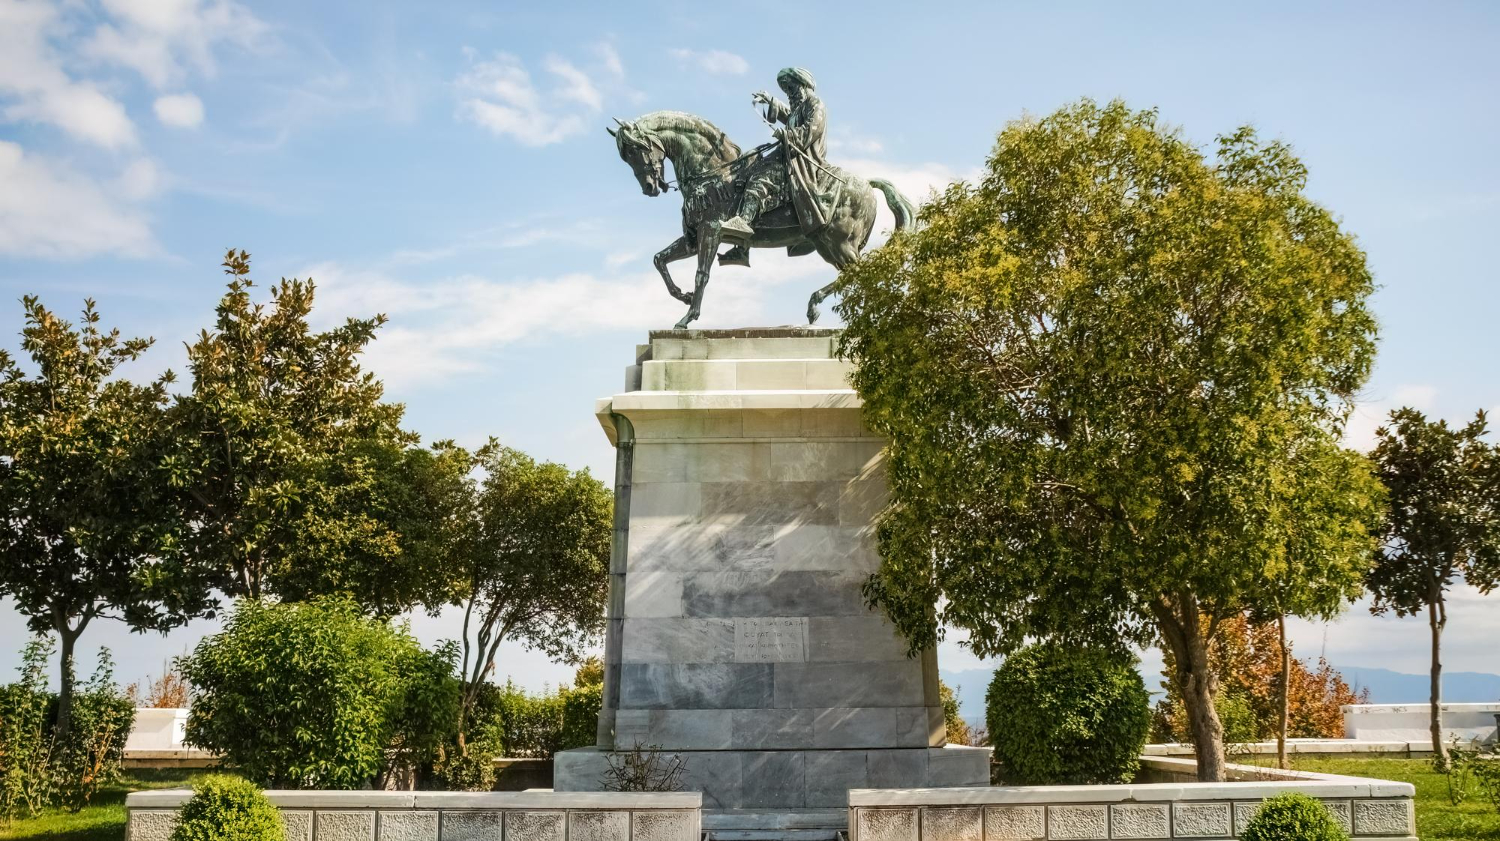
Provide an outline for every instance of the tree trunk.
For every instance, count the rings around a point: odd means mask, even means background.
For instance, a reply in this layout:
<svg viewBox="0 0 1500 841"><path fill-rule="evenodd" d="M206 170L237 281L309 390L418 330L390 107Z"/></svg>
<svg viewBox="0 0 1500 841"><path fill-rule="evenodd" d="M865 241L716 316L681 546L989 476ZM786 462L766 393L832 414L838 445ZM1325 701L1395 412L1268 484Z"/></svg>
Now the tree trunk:
<svg viewBox="0 0 1500 841"><path fill-rule="evenodd" d="M1280 711L1277 746L1279 768L1286 769L1290 767L1287 752L1287 739L1289 724L1289 704L1290 658L1286 632L1286 615L1278 615L1278 626L1281 660L1280 689Z"/></svg>
<svg viewBox="0 0 1500 841"><path fill-rule="evenodd" d="M1446 622L1446 607L1443 599L1440 595L1429 603L1429 623L1431 631L1430 708L1430 729L1435 757L1434 764L1438 771L1446 771L1449 766L1449 755L1443 736L1441 709L1441 674L1440 641L1442 632Z"/></svg>
<svg viewBox="0 0 1500 841"><path fill-rule="evenodd" d="M53 732L60 742L70 734L75 680L75 649L77 640L82 630L82 622L77 629L69 628L66 618L57 620L54 626L60 636L60 674L57 717Z"/></svg>
<svg viewBox="0 0 1500 841"><path fill-rule="evenodd" d="M1200 618L1195 600L1188 594L1169 599L1165 597L1152 606L1163 638L1172 651L1175 667L1175 679L1189 719L1197 763L1198 781L1221 782L1225 780L1225 763L1222 726L1214 704L1218 683L1210 665L1208 632Z"/></svg>
<svg viewBox="0 0 1500 841"><path fill-rule="evenodd" d="M1207 641L1196 630L1189 633L1189 664L1183 675L1182 693L1193 733L1199 782L1223 782L1225 778L1225 762L1222 725L1218 717L1214 702L1217 692L1217 681L1209 665Z"/></svg>

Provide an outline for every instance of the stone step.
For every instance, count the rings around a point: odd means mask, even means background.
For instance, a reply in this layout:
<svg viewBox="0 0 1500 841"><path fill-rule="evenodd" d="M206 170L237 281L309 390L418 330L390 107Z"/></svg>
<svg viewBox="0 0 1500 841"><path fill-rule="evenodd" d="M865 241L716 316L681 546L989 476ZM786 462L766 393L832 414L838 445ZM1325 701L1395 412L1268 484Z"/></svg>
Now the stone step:
<svg viewBox="0 0 1500 841"><path fill-rule="evenodd" d="M833 358L836 350L837 330L804 330L792 329L779 331L664 331L653 333L649 345L649 358L656 360L817 358ZM767 335L728 335L732 333L753 334L757 332ZM784 335L768 335L777 332Z"/></svg>
<svg viewBox="0 0 1500 841"><path fill-rule="evenodd" d="M703 359L651 359L642 364L641 389L647 391L773 391L847 389L853 366L847 361L829 358L797 358Z"/></svg>
<svg viewBox="0 0 1500 841"><path fill-rule="evenodd" d="M787 834L793 832L822 833L811 837L832 838L835 833L846 830L848 821L848 810L843 808L812 808L808 809L734 809L704 810L702 824L704 831L716 839L730 839L732 833L763 833L754 837L778 839L793 837Z"/></svg>

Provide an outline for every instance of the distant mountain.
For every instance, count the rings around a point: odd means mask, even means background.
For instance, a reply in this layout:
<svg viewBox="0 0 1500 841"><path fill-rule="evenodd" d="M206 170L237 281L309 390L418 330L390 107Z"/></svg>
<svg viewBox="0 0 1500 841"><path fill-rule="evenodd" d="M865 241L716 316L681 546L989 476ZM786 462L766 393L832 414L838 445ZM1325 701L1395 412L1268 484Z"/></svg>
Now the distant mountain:
<svg viewBox="0 0 1500 841"><path fill-rule="evenodd" d="M1356 692L1367 687L1370 691L1370 703L1382 704L1419 703L1426 701L1429 695L1427 674L1406 674L1384 669L1355 666L1339 668L1345 679ZM953 672L939 670L943 682L954 689L960 702L960 714L970 722L982 722L985 714L985 695L993 672L987 668ZM1443 679L1444 701L1451 703L1483 703L1500 701L1500 675L1474 672L1445 672ZM1162 676L1158 674L1144 675L1147 687L1154 695L1158 693Z"/></svg>
<svg viewBox="0 0 1500 841"><path fill-rule="evenodd" d="M1356 692L1367 687L1370 691L1370 702L1381 704L1416 703L1425 702L1429 697L1429 676L1425 674L1406 674L1385 669L1354 666L1339 668L1345 679ZM1444 672L1443 677L1443 699L1451 703L1480 703L1500 701L1500 675L1474 672Z"/></svg>

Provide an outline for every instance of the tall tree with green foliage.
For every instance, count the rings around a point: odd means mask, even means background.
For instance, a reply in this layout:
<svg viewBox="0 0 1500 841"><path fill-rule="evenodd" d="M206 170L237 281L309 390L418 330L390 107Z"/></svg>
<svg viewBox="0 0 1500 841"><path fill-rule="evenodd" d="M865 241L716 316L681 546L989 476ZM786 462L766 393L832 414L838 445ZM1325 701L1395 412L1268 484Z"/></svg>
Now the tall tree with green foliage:
<svg viewBox="0 0 1500 841"><path fill-rule="evenodd" d="M1441 638L1447 622L1446 593L1459 579L1487 594L1500 585L1500 449L1484 440L1488 424L1483 411L1464 427L1450 428L1444 420L1430 421L1417 409L1404 408L1391 412L1389 424L1377 430L1377 442L1372 454L1389 495L1379 546L1367 583L1374 598L1372 613L1395 612L1399 617L1427 613L1431 645L1430 694L1430 729L1438 765L1445 768L1449 762L1441 721Z"/></svg>
<svg viewBox="0 0 1500 841"><path fill-rule="evenodd" d="M1010 653L1031 637L1103 646L1164 644L1174 655L1175 679L1190 712L1201 780L1222 780L1225 760L1208 649L1218 623L1266 603L1278 569L1296 567L1290 583L1356 580L1368 563L1375 480L1338 444L1351 397L1369 375L1376 327L1366 302L1373 285L1362 251L1332 216L1303 195L1307 171L1285 144L1261 142L1248 127L1220 139L1212 158L1147 112L1083 101L1043 119L1013 123L1001 135L978 185L956 184L924 208L922 229L903 233L841 272L842 352L854 361L867 424L888 437L889 505L877 522L883 563L865 590L919 649L936 643L942 626L964 628L980 656ZM1323 532L1338 535L1319 551L1292 555L1300 539Z"/></svg>
<svg viewBox="0 0 1500 841"><path fill-rule="evenodd" d="M554 659L577 660L602 629L605 612L612 519L612 494L585 469L574 472L559 464L539 461L492 441L478 452L478 464L484 475L474 501L471 537L458 569L463 583L457 603L463 607L462 669L466 684L459 719L459 747L466 752L465 721L483 690L484 680L493 670L500 643L515 640Z"/></svg>
<svg viewBox="0 0 1500 841"><path fill-rule="evenodd" d="M152 343L150 339L123 339L117 330L103 330L93 301L86 301L79 326L57 317L34 296L26 296L21 346L34 368L29 374L8 354L0 350L0 500L4 513L0 529L0 593L11 596L33 631L58 633L61 654L58 735L66 738L71 727L75 681L74 652L79 635L98 617L118 618L136 630L166 630L205 608L206 592L183 573L163 464L167 436L165 411L170 373L140 385L116 374L121 365L137 360Z"/></svg>
<svg viewBox="0 0 1500 841"><path fill-rule="evenodd" d="M271 591L293 599L333 593L352 594L369 612L388 616L419 603L434 607L450 596L441 567L445 539L443 498L462 477L443 447L429 453L416 448L417 436L401 429L402 405L384 402L381 381L360 368L360 357L386 317L349 318L341 326L318 333L308 324L316 288L311 280L284 279L271 287L268 305L253 301L249 254L229 251L223 265L231 280L217 310L216 326L187 347L193 387L174 404L171 414L179 446L174 466L187 526L184 545L189 555L213 571L216 585L227 595L257 598Z"/></svg>

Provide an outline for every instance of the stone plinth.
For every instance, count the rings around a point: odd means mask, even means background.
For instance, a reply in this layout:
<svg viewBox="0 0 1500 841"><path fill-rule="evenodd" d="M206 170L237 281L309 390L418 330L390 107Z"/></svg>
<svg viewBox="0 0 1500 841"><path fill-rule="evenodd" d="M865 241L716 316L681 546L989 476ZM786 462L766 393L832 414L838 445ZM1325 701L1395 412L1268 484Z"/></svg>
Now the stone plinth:
<svg viewBox="0 0 1500 841"><path fill-rule="evenodd" d="M945 748L935 654L907 657L907 646L884 617L866 608L860 587L879 564L871 521L885 503L882 440L861 423L861 403L848 383L849 365L835 356L836 330L780 328L761 330L653 332L627 373L626 391L599 402L597 415L618 450L616 520L604 703L597 749L559 753L554 770L558 790L597 790L608 750L653 744L686 758L686 787L703 792L705 809L753 810L845 807L849 788L897 788L986 784L988 751Z"/></svg>

